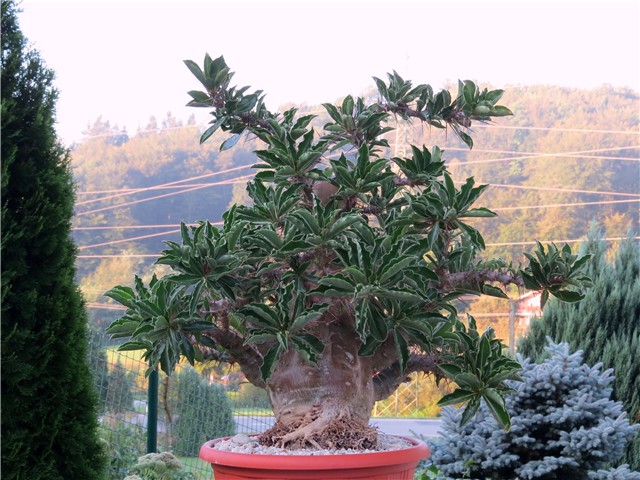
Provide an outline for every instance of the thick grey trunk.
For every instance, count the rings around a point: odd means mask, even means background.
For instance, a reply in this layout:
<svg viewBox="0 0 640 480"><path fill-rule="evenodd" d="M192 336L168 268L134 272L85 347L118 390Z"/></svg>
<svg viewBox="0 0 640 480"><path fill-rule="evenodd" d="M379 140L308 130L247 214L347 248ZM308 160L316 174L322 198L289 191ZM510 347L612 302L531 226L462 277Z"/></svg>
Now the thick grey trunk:
<svg viewBox="0 0 640 480"><path fill-rule="evenodd" d="M305 445L321 446L342 444L342 440L330 437L336 435L336 430L343 428L351 438L356 431L364 432L365 444L375 438L375 433L367 426L375 400L370 357L359 357L357 349L360 343L354 330L336 322L329 331L313 333L324 335L321 339L326 347L319 357L317 366L307 362L295 351L291 350L282 357L266 386L277 422L273 430L266 433L266 443L277 444L282 446ZM354 438L357 447L362 447L363 440Z"/></svg>

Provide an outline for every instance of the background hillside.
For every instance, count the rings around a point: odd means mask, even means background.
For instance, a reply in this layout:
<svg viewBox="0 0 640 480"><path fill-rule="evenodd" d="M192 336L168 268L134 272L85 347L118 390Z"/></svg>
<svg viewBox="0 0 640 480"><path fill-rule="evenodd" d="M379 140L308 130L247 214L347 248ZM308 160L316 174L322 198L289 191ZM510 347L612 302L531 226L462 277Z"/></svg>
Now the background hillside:
<svg viewBox="0 0 640 480"><path fill-rule="evenodd" d="M634 90L604 86L593 90L570 89L551 86L508 87L501 103L512 109L514 116L501 119L495 125L477 125L473 127L474 149L470 151L451 132L402 126L388 135L391 156L410 154L407 143L441 146L454 180L461 182L472 175L478 183L492 184L479 203L499 213L499 217L477 222L491 253L518 262L533 240L577 242L585 236L592 221L606 229L606 238L623 238L630 228L639 232L640 173L639 96ZM151 264L167 240L179 240L179 222L193 223L201 219L216 222L231 203L246 201L244 186L256 161L251 152L259 147L254 139L243 140L230 150L220 153L217 147L226 136L218 135L202 146L198 140L203 127L194 117L179 120L168 113L165 119L150 118L147 127L137 132L125 132L100 117L87 129L85 138L72 149L72 162L78 189L74 232L79 250L78 273L94 323L101 329L120 312L111 310L101 293L117 284L130 282L134 273L146 278L159 269ZM320 134L328 118L320 105L301 105L300 113L316 113L319 117L314 121ZM495 302L481 301L469 306L476 313L504 312L508 307ZM500 332L504 318L492 317Z"/></svg>

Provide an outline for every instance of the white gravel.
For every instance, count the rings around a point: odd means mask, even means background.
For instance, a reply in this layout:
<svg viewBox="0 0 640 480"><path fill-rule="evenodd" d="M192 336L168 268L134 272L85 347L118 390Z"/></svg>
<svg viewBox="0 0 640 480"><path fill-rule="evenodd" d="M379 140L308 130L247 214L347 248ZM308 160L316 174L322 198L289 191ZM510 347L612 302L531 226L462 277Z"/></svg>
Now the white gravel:
<svg viewBox="0 0 640 480"><path fill-rule="evenodd" d="M290 456L295 455L307 455L311 456L343 454L352 454L369 453L383 451L391 451L404 449L410 447L411 443L402 438L394 436L381 434L378 435L378 449L374 450L334 449L326 449L320 450L308 448L304 449L291 450L274 447L268 447L259 444L256 436L249 436L245 434L238 434L227 440L223 440L215 444L215 449L237 453Z"/></svg>

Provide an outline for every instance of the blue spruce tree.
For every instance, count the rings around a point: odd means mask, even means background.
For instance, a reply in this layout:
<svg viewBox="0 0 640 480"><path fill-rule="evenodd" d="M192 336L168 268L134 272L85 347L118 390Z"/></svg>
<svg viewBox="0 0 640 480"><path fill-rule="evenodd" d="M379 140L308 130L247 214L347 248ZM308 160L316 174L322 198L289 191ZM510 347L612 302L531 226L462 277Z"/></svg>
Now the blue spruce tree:
<svg viewBox="0 0 640 480"><path fill-rule="evenodd" d="M626 444L640 426L630 424L621 402L611 399L613 376L612 370L601 371L601 363L591 367L583 363L583 351L570 354L568 344L551 344L546 348L550 358L539 364L531 363L529 359L518 358L523 365L522 382L513 383L514 392L506 398L506 405L513 419L510 431L502 430L484 406L477 417L463 427L459 427L462 411L447 406L443 411L443 437L434 443L431 460L448 479L497 479L628 480L640 480L640 473L632 472L625 465L614 470L609 466L622 456Z"/></svg>
<svg viewBox="0 0 640 480"><path fill-rule="evenodd" d="M556 342L567 342L572 350L583 350L585 362L592 365L602 361L604 368L614 368L616 378L613 384L613 398L621 401L632 422L640 423L640 244L631 233L628 239L620 243L611 261L607 259L609 245L601 240L602 235L594 225L589 235L589 241L582 246L582 253L589 253L593 256L587 267L587 275L593 280L594 288L587 291L584 299L579 303L569 304L550 300L544 310L542 318L532 321L528 335L518 343L518 352L538 363L545 355L546 338L550 337ZM636 470L640 470L640 433L627 446L622 462Z"/></svg>

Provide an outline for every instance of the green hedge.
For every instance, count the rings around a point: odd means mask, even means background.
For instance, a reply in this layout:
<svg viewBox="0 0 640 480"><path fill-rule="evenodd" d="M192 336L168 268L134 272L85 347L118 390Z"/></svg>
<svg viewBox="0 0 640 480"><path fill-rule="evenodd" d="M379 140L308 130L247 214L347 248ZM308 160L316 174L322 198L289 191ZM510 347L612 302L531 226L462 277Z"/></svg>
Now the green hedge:
<svg viewBox="0 0 640 480"><path fill-rule="evenodd" d="M194 369L189 367L180 371L176 377L177 402L174 410L175 418L173 433L175 441L174 451L176 455L185 456L197 456L201 445L208 440L215 438L233 435L236 431L231 406L223 387L215 384L211 385Z"/></svg>

